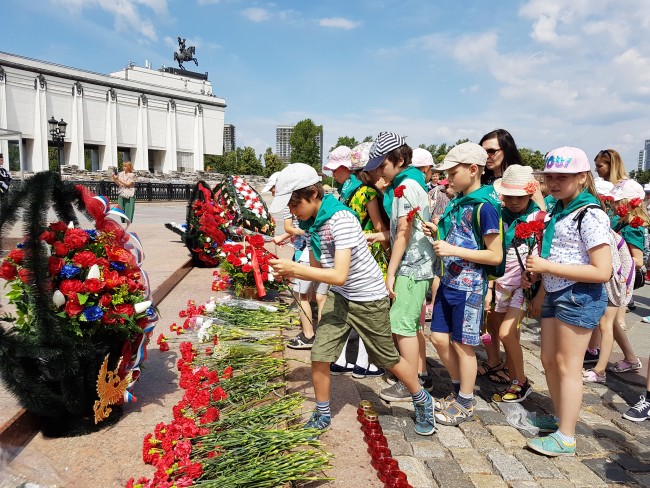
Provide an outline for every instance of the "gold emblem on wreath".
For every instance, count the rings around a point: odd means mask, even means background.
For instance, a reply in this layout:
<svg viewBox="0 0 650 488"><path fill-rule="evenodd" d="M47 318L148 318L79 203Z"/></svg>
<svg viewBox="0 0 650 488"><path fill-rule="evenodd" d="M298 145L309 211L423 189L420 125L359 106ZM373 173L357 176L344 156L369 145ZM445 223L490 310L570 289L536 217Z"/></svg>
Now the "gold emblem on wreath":
<svg viewBox="0 0 650 488"><path fill-rule="evenodd" d="M93 409L95 416L95 425L107 418L113 410L109 406L117 403L122 400L125 391L132 380L132 375L130 371L125 378L121 379L118 374L121 359L114 371L108 371L108 355L107 355L99 371L97 382L97 392L100 399L94 403Z"/></svg>

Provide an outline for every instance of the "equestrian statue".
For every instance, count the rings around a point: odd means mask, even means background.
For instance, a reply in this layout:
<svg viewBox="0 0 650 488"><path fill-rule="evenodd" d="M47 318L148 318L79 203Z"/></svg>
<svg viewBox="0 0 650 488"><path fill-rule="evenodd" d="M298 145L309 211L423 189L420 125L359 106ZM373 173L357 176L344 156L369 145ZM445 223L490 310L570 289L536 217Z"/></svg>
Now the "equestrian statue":
<svg viewBox="0 0 650 488"><path fill-rule="evenodd" d="M186 48L186 39L184 38L178 37L179 51L174 52L174 60L178 62L179 67L182 71L186 69L182 63L186 61L194 61L198 67L198 60L194 57L195 51L195 46L190 46Z"/></svg>

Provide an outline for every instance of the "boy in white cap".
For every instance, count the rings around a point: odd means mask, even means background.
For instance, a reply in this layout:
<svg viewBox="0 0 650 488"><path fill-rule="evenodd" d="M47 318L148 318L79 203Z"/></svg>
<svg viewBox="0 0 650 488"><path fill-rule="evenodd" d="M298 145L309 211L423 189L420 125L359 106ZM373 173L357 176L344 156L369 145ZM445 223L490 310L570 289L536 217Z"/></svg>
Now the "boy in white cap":
<svg viewBox="0 0 650 488"><path fill-rule="evenodd" d="M301 227L310 231L310 267L284 259L271 260L269 264L277 275L324 282L331 285L311 353L313 381L317 407L305 427L325 430L331 425L330 398L330 363L339 357L350 328L354 328L364 342L371 360L378 366L391 370L406 386L411 395L415 410L415 432L421 435L430 435L436 430L431 396L420 386L415 368L399 356L392 339L389 318L389 300L381 271L369 250L357 216L348 208L331 195L325 196L319 176L313 168L297 162L288 166L279 175L276 187L276 198L269 207L271 212L280 210L286 206L300 221Z"/></svg>
<svg viewBox="0 0 650 488"><path fill-rule="evenodd" d="M503 254L500 233L500 202L496 200L492 186L481 186L480 179L487 161L487 152L477 144L468 142L457 145L450 150L437 170L447 172L450 187L457 195L448 205L438 224L438 238L433 245L436 254L442 258L444 271L435 299L430 338L451 377L454 391L443 400L436 402L436 421L446 425L457 425L473 417L474 407L474 389L477 372L477 362L474 348L480 344L479 338L487 282L486 265L496 266L502 262ZM480 237L475 236L473 223L473 208L479 206L478 218ZM427 225L435 233L436 228L434 224Z"/></svg>

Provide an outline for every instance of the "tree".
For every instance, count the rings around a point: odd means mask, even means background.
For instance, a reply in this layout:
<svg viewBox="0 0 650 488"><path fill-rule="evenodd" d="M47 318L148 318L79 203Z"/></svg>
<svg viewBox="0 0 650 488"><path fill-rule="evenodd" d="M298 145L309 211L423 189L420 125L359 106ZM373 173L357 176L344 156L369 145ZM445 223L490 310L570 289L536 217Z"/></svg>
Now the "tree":
<svg viewBox="0 0 650 488"><path fill-rule="evenodd" d="M265 169L264 174L267 178L274 173L282 170L286 166L280 157L273 153L272 148L268 147L266 151L263 157L264 157Z"/></svg>
<svg viewBox="0 0 650 488"><path fill-rule="evenodd" d="M238 174L245 175L264 175L264 169L261 163L261 159L257 155L253 147L238 148L234 151L236 154L236 169Z"/></svg>
<svg viewBox="0 0 650 488"><path fill-rule="evenodd" d="M317 141L323 131L322 126L316 126L311 119L306 119L299 122L295 125L290 140L291 150L290 163L301 162L310 165L320 172L322 168L321 152Z"/></svg>
<svg viewBox="0 0 650 488"><path fill-rule="evenodd" d="M362 142L373 142L374 140L373 136L369 135L370 136L366 136Z"/></svg>
<svg viewBox="0 0 650 488"><path fill-rule="evenodd" d="M528 148L520 148L519 151L522 161L524 165L529 166L536 170L544 170L544 155L539 150L535 150Z"/></svg>
<svg viewBox="0 0 650 488"><path fill-rule="evenodd" d="M350 148L353 148L359 144L359 143L354 137L346 136L341 136L337 141L334 147L330 148L330 152L337 147L342 146L346 146Z"/></svg>
<svg viewBox="0 0 650 488"><path fill-rule="evenodd" d="M630 172L630 178L637 181L638 183L644 185L642 184L650 183L650 171L646 170L642 170L638 171L634 170Z"/></svg>

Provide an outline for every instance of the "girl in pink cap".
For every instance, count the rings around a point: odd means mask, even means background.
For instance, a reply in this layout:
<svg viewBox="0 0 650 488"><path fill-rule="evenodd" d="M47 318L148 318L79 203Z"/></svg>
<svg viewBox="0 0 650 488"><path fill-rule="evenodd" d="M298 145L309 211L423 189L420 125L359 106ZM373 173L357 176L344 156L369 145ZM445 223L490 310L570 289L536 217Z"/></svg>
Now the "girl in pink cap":
<svg viewBox="0 0 650 488"><path fill-rule="evenodd" d="M541 247L541 256L533 254L526 257L526 270L533 275L533 279L541 277L546 293L541 312L541 357L550 394L557 417L536 416L531 422L543 432L550 432L549 435L529 440L527 444L530 449L548 456L575 456L575 430L582 402L583 387L581 375L583 358L592 332L605 312L608 300L604 283L608 282L612 273L612 261L610 243L610 222L596 195L589 162L583 150L573 147L561 147L546 154L544 173L548 189L557 202L548 217ZM582 213L581 223L576 217Z"/></svg>

